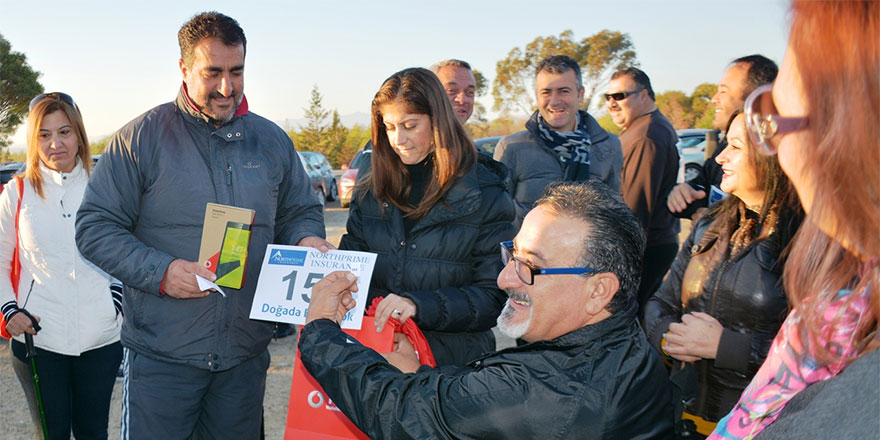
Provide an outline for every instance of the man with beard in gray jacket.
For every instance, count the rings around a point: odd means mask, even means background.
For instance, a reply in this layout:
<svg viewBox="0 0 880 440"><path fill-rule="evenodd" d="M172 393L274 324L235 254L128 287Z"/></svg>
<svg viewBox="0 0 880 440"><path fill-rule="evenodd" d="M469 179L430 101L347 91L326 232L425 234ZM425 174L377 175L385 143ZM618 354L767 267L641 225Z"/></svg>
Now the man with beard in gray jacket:
<svg viewBox="0 0 880 440"><path fill-rule="evenodd" d="M125 283L122 342L126 349L122 438L259 438L272 324L248 319L267 243L297 244L326 250L333 246L325 241L322 210L289 137L277 125L250 112L242 90L246 39L236 20L213 11L193 16L179 31L183 83L175 101L155 107L120 129L112 138L89 183L76 220L76 242L83 256ZM224 288L225 295L199 289L194 275L216 279L198 260L205 208L208 201L255 210L249 246L245 280L241 289Z"/></svg>
<svg viewBox="0 0 880 440"><path fill-rule="evenodd" d="M617 137L601 128L594 118L579 108L584 98L584 90L580 67L574 59L564 55L555 55L546 58L539 63L536 69L535 89L538 108L526 123L526 130L501 138L494 152L494 159L506 165L510 171L511 189L516 211L515 226L519 229L525 216L546 187L554 181L578 181L599 180L616 192L620 191L623 160L621 145Z"/></svg>

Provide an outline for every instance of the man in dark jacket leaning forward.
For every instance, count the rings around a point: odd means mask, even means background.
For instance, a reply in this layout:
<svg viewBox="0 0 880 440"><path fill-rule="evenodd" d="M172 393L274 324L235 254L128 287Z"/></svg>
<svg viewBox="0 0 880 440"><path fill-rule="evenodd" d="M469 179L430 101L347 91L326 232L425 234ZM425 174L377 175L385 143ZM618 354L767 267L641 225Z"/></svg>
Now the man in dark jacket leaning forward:
<svg viewBox="0 0 880 440"><path fill-rule="evenodd" d="M304 366L315 377L342 412L371 438L464 438L643 439L666 438L672 435L673 414L667 376L659 358L647 343L636 318L636 296L645 237L631 210L602 183L560 183L549 187L526 217L515 241L501 243L501 257L506 265L496 280L509 297L497 325L506 335L529 342L523 346L506 349L477 360L467 366L420 367L412 347L404 338L391 353L381 355L346 336L337 323L354 304L349 290L356 289L355 277L346 271L330 274L314 287L308 315L299 345Z"/></svg>

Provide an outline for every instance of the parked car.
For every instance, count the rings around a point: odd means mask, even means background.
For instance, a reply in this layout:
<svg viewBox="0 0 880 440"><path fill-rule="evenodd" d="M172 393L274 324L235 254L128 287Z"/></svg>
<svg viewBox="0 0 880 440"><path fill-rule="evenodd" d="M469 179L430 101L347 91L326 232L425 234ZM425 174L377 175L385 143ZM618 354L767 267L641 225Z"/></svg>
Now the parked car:
<svg viewBox="0 0 880 440"><path fill-rule="evenodd" d="M0 165L0 184L4 184L11 180L13 176L24 169L24 164L20 162L11 162Z"/></svg>
<svg viewBox="0 0 880 440"><path fill-rule="evenodd" d="M494 150L502 136L496 136L492 137L481 138L473 141L479 153L486 155L491 158L494 154Z"/></svg>
<svg viewBox="0 0 880 440"><path fill-rule="evenodd" d="M683 177L683 181L688 181L697 176L705 161L706 134L714 130L706 129L681 129L677 131L679 139L676 145L679 153L681 170L679 174Z"/></svg>
<svg viewBox="0 0 880 440"><path fill-rule="evenodd" d="M352 196L353 189L357 179L359 169L369 164L371 160L371 149L364 149L357 153L348 166L348 168L341 177L339 183L339 193L340 205L344 208L349 207Z"/></svg>
<svg viewBox="0 0 880 440"><path fill-rule="evenodd" d="M315 196L320 202L323 207L326 200L323 188L323 180L319 171L314 168L308 160L304 157L303 153L297 152L300 158L301 163L309 178Z"/></svg>
<svg viewBox="0 0 880 440"><path fill-rule="evenodd" d="M338 191L336 179L331 166L327 159L322 153L314 152L302 152L302 154L313 168L318 171L322 178L322 187L326 201L334 201L338 196Z"/></svg>

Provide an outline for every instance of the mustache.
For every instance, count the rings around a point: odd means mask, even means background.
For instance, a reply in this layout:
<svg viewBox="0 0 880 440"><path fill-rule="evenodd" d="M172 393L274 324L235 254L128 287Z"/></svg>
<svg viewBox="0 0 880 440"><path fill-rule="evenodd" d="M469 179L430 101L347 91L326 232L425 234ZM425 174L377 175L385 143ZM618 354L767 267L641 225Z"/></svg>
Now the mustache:
<svg viewBox="0 0 880 440"><path fill-rule="evenodd" d="M212 92L208 95L209 99L220 99L231 98L235 99L238 95L237 91L233 90L233 92L228 96L224 96L219 93L220 92L214 91Z"/></svg>
<svg viewBox="0 0 880 440"><path fill-rule="evenodd" d="M530 302L530 300L528 296L522 293L512 290L505 290L505 292L511 300L518 301Z"/></svg>

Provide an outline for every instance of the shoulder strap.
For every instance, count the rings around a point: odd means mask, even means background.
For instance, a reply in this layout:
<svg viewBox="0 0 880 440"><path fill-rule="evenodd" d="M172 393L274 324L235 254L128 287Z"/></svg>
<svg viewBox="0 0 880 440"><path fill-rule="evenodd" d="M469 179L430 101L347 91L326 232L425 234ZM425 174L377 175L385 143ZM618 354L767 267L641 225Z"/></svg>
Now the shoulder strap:
<svg viewBox="0 0 880 440"><path fill-rule="evenodd" d="M14 178L18 190L19 198L17 204L15 219L15 229L16 243L11 264L10 279L17 299L18 296L18 291L21 269L19 250L19 220L24 186L22 176L15 176Z"/></svg>
<svg viewBox="0 0 880 440"><path fill-rule="evenodd" d="M17 207L15 219L15 229L17 233L19 226L19 220L22 200L23 198L23 179L19 176L15 176L14 178L16 182L19 196L17 203ZM16 236L16 242L18 241L17 234Z"/></svg>

